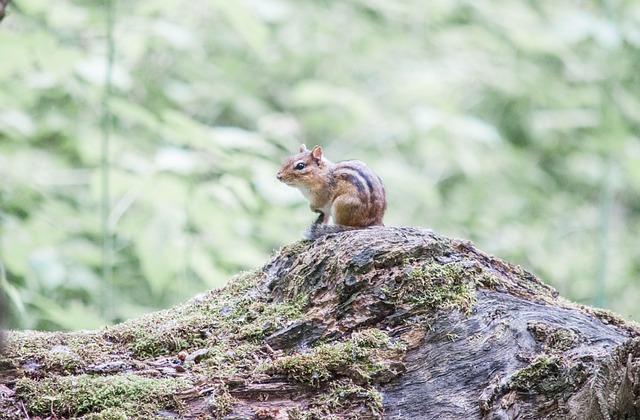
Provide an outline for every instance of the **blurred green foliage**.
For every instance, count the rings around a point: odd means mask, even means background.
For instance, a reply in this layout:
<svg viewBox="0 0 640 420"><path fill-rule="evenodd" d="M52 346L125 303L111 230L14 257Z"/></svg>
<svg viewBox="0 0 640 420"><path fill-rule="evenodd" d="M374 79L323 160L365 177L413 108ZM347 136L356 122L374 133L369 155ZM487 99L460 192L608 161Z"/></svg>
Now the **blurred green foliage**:
<svg viewBox="0 0 640 420"><path fill-rule="evenodd" d="M386 182L389 202L386 224L430 227L445 235L470 238L482 249L524 266L576 302L605 305L629 318L640 318L640 94L640 3L630 0L591 1L351 0L338 2L281 0L114 1L112 93L105 97L108 62L107 1L15 0L0 27L0 254L7 273L0 286L10 298L13 328L64 329L92 328L176 303L204 289L221 286L233 272L262 264L272 250L297 239L314 217L300 193L277 182L275 175L282 160L302 143L322 145L331 160L357 158L367 161ZM101 221L102 185L101 154L105 133L109 133L109 215ZM110 231L113 280L105 285L101 273L103 221Z"/></svg>

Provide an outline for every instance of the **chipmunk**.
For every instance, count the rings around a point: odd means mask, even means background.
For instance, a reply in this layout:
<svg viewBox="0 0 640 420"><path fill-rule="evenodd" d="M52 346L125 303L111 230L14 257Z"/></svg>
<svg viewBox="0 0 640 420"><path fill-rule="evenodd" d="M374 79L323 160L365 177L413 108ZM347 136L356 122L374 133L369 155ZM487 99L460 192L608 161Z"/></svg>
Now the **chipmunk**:
<svg viewBox="0 0 640 420"><path fill-rule="evenodd" d="M305 239L316 239L325 234L383 224L383 218L387 205L385 190L382 181L364 162L357 160L348 160L333 164L323 156L322 147L316 146L310 151L302 143L299 153L290 156L283 164L277 175L278 179L288 185L299 189L309 201L311 210L320 214L305 235ZM327 226L331 217L335 226Z"/></svg>

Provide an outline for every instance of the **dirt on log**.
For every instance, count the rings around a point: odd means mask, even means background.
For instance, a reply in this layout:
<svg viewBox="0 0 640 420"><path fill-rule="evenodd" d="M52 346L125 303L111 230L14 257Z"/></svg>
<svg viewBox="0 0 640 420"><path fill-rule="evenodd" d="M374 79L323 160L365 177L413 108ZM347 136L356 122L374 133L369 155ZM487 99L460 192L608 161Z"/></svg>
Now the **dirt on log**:
<svg viewBox="0 0 640 420"><path fill-rule="evenodd" d="M201 294L182 305L100 330L66 333L8 332L4 356L0 360L0 418L72 418L95 419L157 418L288 419L635 419L640 418L640 328L608 311L577 305L559 297L555 291L521 268L485 254L466 241L445 238L429 230L378 227L327 236L313 242L301 241L285 247L263 268L235 276L225 288Z"/></svg>

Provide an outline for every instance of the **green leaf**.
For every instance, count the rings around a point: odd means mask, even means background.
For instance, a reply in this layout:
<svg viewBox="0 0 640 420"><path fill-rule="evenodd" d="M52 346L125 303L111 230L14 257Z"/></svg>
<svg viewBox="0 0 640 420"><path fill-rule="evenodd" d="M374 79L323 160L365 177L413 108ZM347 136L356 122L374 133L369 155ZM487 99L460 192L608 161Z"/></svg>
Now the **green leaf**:
<svg viewBox="0 0 640 420"><path fill-rule="evenodd" d="M42 315L42 319L51 323L61 329L68 330L95 329L108 324L103 318L99 316L94 308L90 308L86 306L78 301L71 301L66 303L63 307L56 302L41 295L36 295L31 303Z"/></svg>
<svg viewBox="0 0 640 420"><path fill-rule="evenodd" d="M258 19L255 15L251 13L243 3L239 1L215 0L210 0L225 17L234 29L238 32L257 55L262 54L265 46L269 40L269 31L266 25Z"/></svg>

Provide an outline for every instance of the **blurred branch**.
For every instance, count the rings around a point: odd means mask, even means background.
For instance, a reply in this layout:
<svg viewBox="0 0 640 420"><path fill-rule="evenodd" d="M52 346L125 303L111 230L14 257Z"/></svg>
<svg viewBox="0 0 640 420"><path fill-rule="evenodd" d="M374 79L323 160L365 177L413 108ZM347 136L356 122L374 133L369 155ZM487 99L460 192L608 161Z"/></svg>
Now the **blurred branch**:
<svg viewBox="0 0 640 420"><path fill-rule="evenodd" d="M102 174L102 234L103 238L102 261L103 290L102 299L102 314L105 318L111 302L111 291L113 272L112 262L113 246L112 230L109 223L110 207L110 185L109 181L110 163L109 157L112 120L112 114L109 107L108 102L112 94L112 84L114 53L115 46L113 37L114 15L114 0L105 0L106 27L107 59L107 69L105 79L105 86L103 102L102 147L102 160L101 164Z"/></svg>
<svg viewBox="0 0 640 420"><path fill-rule="evenodd" d="M612 211L614 199L614 191L612 178L613 166L612 158L608 158L606 165L605 172L602 186L600 202L600 218L599 259L598 264L596 293L594 302L596 306L603 308L607 305L606 293L609 261L611 228L612 218Z"/></svg>
<svg viewBox="0 0 640 420"><path fill-rule="evenodd" d="M5 12L7 5L8 7L9 0L0 0L0 22L5 16Z"/></svg>

